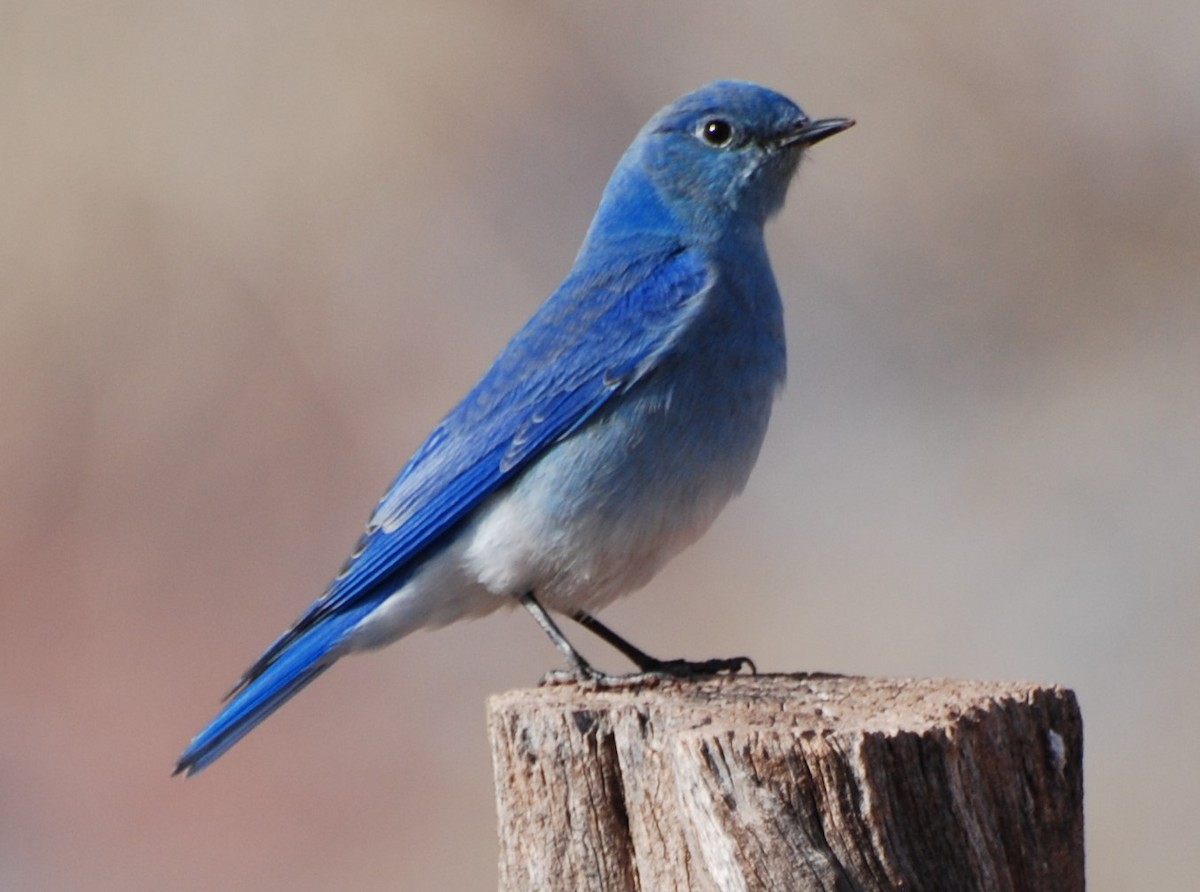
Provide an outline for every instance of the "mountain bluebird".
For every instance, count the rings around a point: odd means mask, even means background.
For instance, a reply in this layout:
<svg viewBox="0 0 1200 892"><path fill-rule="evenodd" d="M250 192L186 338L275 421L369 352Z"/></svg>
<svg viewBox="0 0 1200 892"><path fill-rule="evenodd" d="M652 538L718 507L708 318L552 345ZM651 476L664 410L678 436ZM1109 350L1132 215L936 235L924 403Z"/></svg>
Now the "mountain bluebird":
<svg viewBox="0 0 1200 892"><path fill-rule="evenodd" d="M651 118L619 161L568 277L508 344L473 389L434 429L383 496L352 554L324 594L244 673L216 718L192 741L177 763L176 772L198 773L343 655L392 642L418 629L436 627L521 602L566 657L574 678L599 683L618 678L595 671L568 642L545 608L574 619L628 656L645 675L685 675L738 670L750 660L662 661L650 657L601 624L591 613L644 584L673 556L702 535L728 500L744 488L763 441L773 400L785 377L785 346L781 304L764 243L763 223L780 208L804 149L853 125L847 118L811 120L790 99L754 84L721 80L682 97Z"/></svg>

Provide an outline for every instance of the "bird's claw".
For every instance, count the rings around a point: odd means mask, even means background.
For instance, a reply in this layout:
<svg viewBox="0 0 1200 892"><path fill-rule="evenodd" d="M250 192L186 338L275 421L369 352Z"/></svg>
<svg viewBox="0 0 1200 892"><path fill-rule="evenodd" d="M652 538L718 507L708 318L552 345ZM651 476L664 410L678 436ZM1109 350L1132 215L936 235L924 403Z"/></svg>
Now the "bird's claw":
<svg viewBox="0 0 1200 892"><path fill-rule="evenodd" d="M652 674L676 678L691 678L710 675L727 674L733 675L740 674L743 669L748 668L751 675L757 675L757 668L753 660L745 655L731 658L716 658L700 661L691 661L680 659L661 661L656 660L641 667L643 673Z"/></svg>
<svg viewBox="0 0 1200 892"><path fill-rule="evenodd" d="M553 670L545 674L539 682L539 686L574 684L595 689L655 685L667 679L684 680L722 674L736 675L748 668L751 675L757 675L757 667L751 658L744 656L729 658L717 658L700 661L690 661L682 659L646 661L635 673L609 673L598 670L586 662L568 669Z"/></svg>

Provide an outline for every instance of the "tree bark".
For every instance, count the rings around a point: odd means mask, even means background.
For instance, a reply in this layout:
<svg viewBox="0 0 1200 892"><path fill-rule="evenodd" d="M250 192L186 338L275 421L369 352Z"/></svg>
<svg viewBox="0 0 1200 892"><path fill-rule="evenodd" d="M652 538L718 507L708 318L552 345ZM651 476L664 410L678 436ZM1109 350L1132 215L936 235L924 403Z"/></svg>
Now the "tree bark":
<svg viewBox="0 0 1200 892"><path fill-rule="evenodd" d="M1051 890L1084 890L1081 717L1072 691L1031 684L792 675L718 677L607 689L572 684L509 692L489 699L489 727L497 785L501 892L611 890L652 892L736 890Z"/></svg>

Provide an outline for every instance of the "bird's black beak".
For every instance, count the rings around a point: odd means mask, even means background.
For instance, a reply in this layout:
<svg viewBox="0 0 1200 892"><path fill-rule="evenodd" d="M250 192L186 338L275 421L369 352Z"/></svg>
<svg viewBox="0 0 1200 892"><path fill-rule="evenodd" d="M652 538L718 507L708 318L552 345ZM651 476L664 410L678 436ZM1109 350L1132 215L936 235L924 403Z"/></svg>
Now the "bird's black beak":
<svg viewBox="0 0 1200 892"><path fill-rule="evenodd" d="M807 147L852 127L855 123L854 119L844 118L829 118L814 121L808 120L802 122L781 135L778 139L777 144L780 148L794 146Z"/></svg>

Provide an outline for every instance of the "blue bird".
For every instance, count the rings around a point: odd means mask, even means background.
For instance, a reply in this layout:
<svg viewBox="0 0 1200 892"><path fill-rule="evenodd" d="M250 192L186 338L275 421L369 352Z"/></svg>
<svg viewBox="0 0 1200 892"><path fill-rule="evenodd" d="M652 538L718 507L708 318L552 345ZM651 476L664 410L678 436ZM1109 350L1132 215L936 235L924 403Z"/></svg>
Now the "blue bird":
<svg viewBox="0 0 1200 892"><path fill-rule="evenodd" d="M679 99L653 116L620 159L569 274L460 403L436 426L380 500L352 554L324 594L253 664L229 694L224 708L181 754L174 773L201 771L343 655L388 644L412 632L522 603L561 650L574 678L599 684L620 678L597 671L572 647L546 609L568 616L625 654L643 673L681 676L741 669L750 660L658 661L627 642L591 614L619 596L644 586L669 559L698 538L746 483L763 441L773 401L784 380L786 359L781 303L764 242L763 225L781 206L804 149L854 124L846 118L812 120L788 98L752 83L719 80Z"/></svg>

